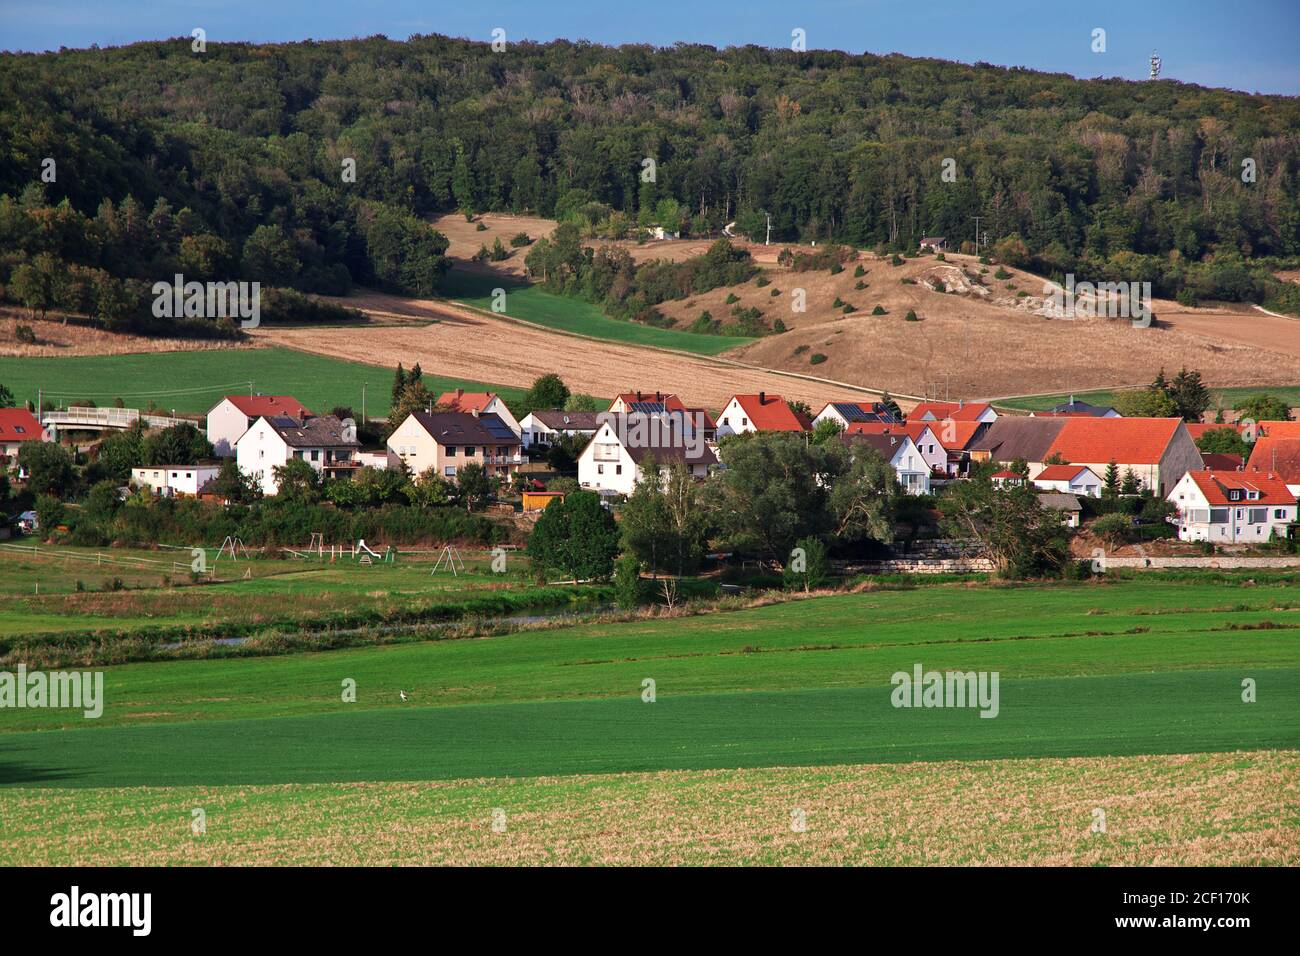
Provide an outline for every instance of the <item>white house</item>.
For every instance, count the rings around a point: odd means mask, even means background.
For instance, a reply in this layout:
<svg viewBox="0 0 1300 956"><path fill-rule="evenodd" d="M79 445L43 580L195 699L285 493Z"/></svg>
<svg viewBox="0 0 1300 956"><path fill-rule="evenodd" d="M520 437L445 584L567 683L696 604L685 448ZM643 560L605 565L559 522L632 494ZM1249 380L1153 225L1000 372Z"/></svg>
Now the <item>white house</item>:
<svg viewBox="0 0 1300 956"><path fill-rule="evenodd" d="M459 388L453 391L446 392L439 396L435 404L450 411L482 415L495 415L509 427L516 437L521 437L521 423L516 419L500 396L493 392L467 392Z"/></svg>
<svg viewBox="0 0 1300 956"><path fill-rule="evenodd" d="M794 432L809 431L812 426L811 420L803 413L792 410L781 395L763 392L755 394L738 394L731 397L717 420L717 434L719 438L732 434L781 431Z"/></svg>
<svg viewBox="0 0 1300 956"><path fill-rule="evenodd" d="M236 442L236 460L240 471L254 480L265 494L273 495L279 492L273 469L284 465L293 458L304 460L324 476L335 477L350 475L361 466L356 456L359 448L355 435L355 424L350 420L341 421L331 414L302 421L287 417L260 418Z"/></svg>
<svg viewBox="0 0 1300 956"><path fill-rule="evenodd" d="M259 395L253 396L229 395L223 397L207 414L205 435L214 448L214 453L220 457L234 457L237 440L261 417L289 417L302 421L312 414L292 396L277 396Z"/></svg>
<svg viewBox="0 0 1300 956"><path fill-rule="evenodd" d="M910 422L901 424L889 423L853 422L844 431L850 435L887 435L892 434L905 435L912 440L926 465L934 475L943 478L948 472L949 451L935 432L939 427L938 423L922 422Z"/></svg>
<svg viewBox="0 0 1300 956"><path fill-rule="evenodd" d="M848 430L853 424L890 424L899 425L903 420L880 402L832 402L824 406L812 420L813 427L828 419L836 421L843 430Z"/></svg>
<svg viewBox="0 0 1300 956"><path fill-rule="evenodd" d="M574 412L558 410L539 410L531 413L520 421L522 442L525 450L537 444L549 445L560 435L578 435L589 437L594 435L598 426L596 412Z"/></svg>
<svg viewBox="0 0 1300 956"><path fill-rule="evenodd" d="M1187 471L1174 486L1166 498L1178 508L1179 539L1186 541L1210 541L1216 543L1263 543L1275 533L1280 537L1287 535L1287 526L1297 521L1297 500L1280 477L1268 474L1199 470Z"/></svg>
<svg viewBox="0 0 1300 956"><path fill-rule="evenodd" d="M879 434L848 433L840 436L850 449L864 445L871 447L881 454L894 470L900 484L906 493L918 495L931 493L931 469L915 443L908 435L896 432Z"/></svg>
<svg viewBox="0 0 1300 956"><path fill-rule="evenodd" d="M693 477L703 479L718 460L705 441L701 431L683 427L681 416L641 415L619 415L604 413L597 431L578 459L579 484L583 489L609 495L629 495L639 481L644 479L644 466L652 458L662 475L675 462L684 463Z"/></svg>
<svg viewBox="0 0 1300 956"><path fill-rule="evenodd" d="M1032 481L1034 486L1044 491L1095 497L1100 497L1103 481L1091 468L1083 465L1057 464L1046 466Z"/></svg>
<svg viewBox="0 0 1300 956"><path fill-rule="evenodd" d="M195 496L204 484L218 475L221 466L217 464L194 464L190 465L168 465L132 468L130 483L135 486L149 489L154 495L165 496L184 495Z"/></svg>

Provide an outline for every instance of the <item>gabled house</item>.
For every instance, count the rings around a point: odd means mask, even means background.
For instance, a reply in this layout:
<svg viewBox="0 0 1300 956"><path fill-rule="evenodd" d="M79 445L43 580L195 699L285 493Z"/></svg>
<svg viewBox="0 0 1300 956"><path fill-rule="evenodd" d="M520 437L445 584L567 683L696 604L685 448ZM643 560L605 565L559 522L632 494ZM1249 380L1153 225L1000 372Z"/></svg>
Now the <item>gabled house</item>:
<svg viewBox="0 0 1300 956"><path fill-rule="evenodd" d="M905 492L914 495L929 494L931 490L931 470L914 442L908 435L900 433L868 434L843 433L839 437L852 452L865 447L874 449L889 463Z"/></svg>
<svg viewBox="0 0 1300 956"><path fill-rule="evenodd" d="M613 401L607 411L617 414L644 413L649 414L661 414L667 412L686 412L686 405L674 394L638 390L633 392L621 393Z"/></svg>
<svg viewBox="0 0 1300 956"><path fill-rule="evenodd" d="M1289 526L1297 521L1297 499L1283 480L1275 475L1193 470L1183 474L1166 498L1178 508L1179 539L1186 541L1209 541L1217 543L1262 543L1274 535L1286 537Z"/></svg>
<svg viewBox="0 0 1300 956"><path fill-rule="evenodd" d="M813 427L827 419L836 421L843 430L848 430L852 424L902 424L902 418L894 414L892 410L879 402L833 402L825 405L812 420Z"/></svg>
<svg viewBox="0 0 1300 956"><path fill-rule="evenodd" d="M907 435L913 442L932 474L932 480L948 478L948 451L939 440L935 432L936 423L924 422L896 423L866 422L852 422L843 432L848 435L877 435L900 434Z"/></svg>
<svg viewBox="0 0 1300 956"><path fill-rule="evenodd" d="M356 439L355 426L350 420L344 422L330 414L301 421L287 416L260 417L235 443L236 461L240 471L254 480L266 495L278 494L278 483L273 470L293 459L304 460L324 477L346 477L355 472L359 466L356 456L360 446Z"/></svg>
<svg viewBox="0 0 1300 956"><path fill-rule="evenodd" d="M480 415L495 414L512 430L517 437L521 437L521 423L515 419L504 401L495 392L467 392L459 388L453 391L445 392L436 399L436 405L449 411L456 412L476 413Z"/></svg>
<svg viewBox="0 0 1300 956"><path fill-rule="evenodd" d="M312 416L310 411L292 396L257 395L253 396L227 395L209 410L206 417L206 438L213 444L215 454L220 457L232 457L236 455L235 446L240 437L260 418L292 418L300 422Z"/></svg>
<svg viewBox="0 0 1300 956"><path fill-rule="evenodd" d="M529 413L520 423L522 444L525 449L529 449L536 445L549 445L560 435L589 437L595 434L598 425L596 412L573 412L558 410L540 410Z"/></svg>
<svg viewBox="0 0 1300 956"><path fill-rule="evenodd" d="M930 401L924 401L915 406L908 415L908 421L938 421L949 419L960 422L972 422L990 423L996 421L999 416L992 406L986 403L977 403Z"/></svg>
<svg viewBox="0 0 1300 956"><path fill-rule="evenodd" d="M416 411L407 416L390 435L387 445L390 468L403 464L416 476L433 467L440 477L455 483L462 468L471 462L480 465L488 476L508 480L529 459L522 454L522 440L507 423L494 413Z"/></svg>
<svg viewBox="0 0 1300 956"><path fill-rule="evenodd" d="M811 429L812 423L807 415L792 410L782 396L764 392L732 396L717 419L717 434L719 438L729 435L757 432L803 432Z"/></svg>
<svg viewBox="0 0 1300 956"><path fill-rule="evenodd" d="M24 444L44 441L44 430L35 416L24 408L0 408L0 466L17 463L17 455ZM19 478L26 478L26 474L20 474Z"/></svg>
<svg viewBox="0 0 1300 956"><path fill-rule="evenodd" d="M1082 507L1077 496L1073 494L1053 492L1044 492L1037 495L1040 506L1045 509L1054 510L1061 512L1061 523L1067 527L1076 528L1081 524Z"/></svg>
<svg viewBox="0 0 1300 956"><path fill-rule="evenodd" d="M928 249L937 252L946 251L948 247L946 237L936 236L922 237L920 240L919 248L923 250Z"/></svg>
<svg viewBox="0 0 1300 956"><path fill-rule="evenodd" d="M707 477L709 468L719 463L717 457L704 440L702 432L682 427L680 416L651 415L635 413L628 415L604 413L597 432L578 458L578 478L580 487L605 495L630 495L636 484L645 479L646 470L652 459L661 477L665 477L668 466L679 462L685 465L692 477L702 479Z"/></svg>
<svg viewBox="0 0 1300 956"><path fill-rule="evenodd" d="M1104 479L1087 466L1067 464L1052 464L1043 468L1032 480L1034 486L1046 492L1055 492L1070 495L1080 495L1088 497L1100 497Z"/></svg>

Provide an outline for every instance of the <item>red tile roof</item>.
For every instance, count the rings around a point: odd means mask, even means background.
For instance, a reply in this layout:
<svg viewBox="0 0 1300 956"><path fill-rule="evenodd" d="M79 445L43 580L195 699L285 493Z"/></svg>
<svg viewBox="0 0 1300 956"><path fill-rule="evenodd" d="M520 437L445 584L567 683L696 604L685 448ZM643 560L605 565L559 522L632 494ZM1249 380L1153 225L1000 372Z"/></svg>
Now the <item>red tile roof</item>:
<svg viewBox="0 0 1300 956"><path fill-rule="evenodd" d="M1294 505L1297 499L1289 490L1285 482L1275 475L1202 470L1187 472L1211 505L1249 505L1253 504ZM1259 492L1258 498L1248 499L1244 495L1235 500L1230 499L1227 493L1229 489L1254 490Z"/></svg>
<svg viewBox="0 0 1300 956"><path fill-rule="evenodd" d="M1045 467L1034 480L1053 481L1069 481L1076 477L1081 471L1089 470L1086 465L1066 464L1056 464Z"/></svg>
<svg viewBox="0 0 1300 956"><path fill-rule="evenodd" d="M1300 422L1280 421L1262 421L1258 423L1257 430L1259 435L1274 438L1300 438Z"/></svg>
<svg viewBox="0 0 1300 956"><path fill-rule="evenodd" d="M685 411L686 407L676 394L669 394L651 390L643 390L624 393L620 393L611 404L610 409L611 411L621 398L625 406L630 406L634 403L641 402L655 402L662 403L667 411Z"/></svg>
<svg viewBox="0 0 1300 956"><path fill-rule="evenodd" d="M1240 424L1212 423L1187 423L1187 428L1194 441L1198 439L1207 432L1217 429L1224 429L1237 432L1239 435L1245 430L1245 426Z"/></svg>
<svg viewBox="0 0 1300 956"><path fill-rule="evenodd" d="M807 415L793 411L779 394L763 393L761 403L759 394L734 395L733 399L739 404L754 427L760 431L806 431L811 429L811 420Z"/></svg>
<svg viewBox="0 0 1300 956"><path fill-rule="evenodd" d="M291 396L276 396L260 395L256 396L228 395L223 398L230 402L243 413L251 418L262 417L286 416L298 418L312 415L307 408Z"/></svg>
<svg viewBox="0 0 1300 956"><path fill-rule="evenodd" d="M1289 483L1294 484L1300 483L1300 436L1293 438L1259 437L1256 442L1245 468L1246 474L1275 473Z"/></svg>
<svg viewBox="0 0 1300 956"><path fill-rule="evenodd" d="M1183 422L1176 418L1059 418L1063 426L1044 458L1057 454L1069 462L1095 463L1113 460L1122 465L1158 464Z"/></svg>
<svg viewBox="0 0 1300 956"><path fill-rule="evenodd" d="M12 407L14 408L0 408L0 442L6 443L32 441L41 441L43 432L43 428L35 416L24 408Z"/></svg>
<svg viewBox="0 0 1300 956"><path fill-rule="evenodd" d="M965 422L975 421L991 407L986 403L969 403L928 401L920 403L911 410L908 415L909 420L921 420L926 413L933 415L936 421L951 417L954 421Z"/></svg>
<svg viewBox="0 0 1300 956"><path fill-rule="evenodd" d="M466 392L461 389L445 392L436 399L436 405L445 407L452 411L462 412L487 411L487 406L498 396L494 392Z"/></svg>
<svg viewBox="0 0 1300 956"><path fill-rule="evenodd" d="M1243 464L1242 456L1227 453L1202 453L1202 459L1207 469L1214 471L1241 471Z"/></svg>

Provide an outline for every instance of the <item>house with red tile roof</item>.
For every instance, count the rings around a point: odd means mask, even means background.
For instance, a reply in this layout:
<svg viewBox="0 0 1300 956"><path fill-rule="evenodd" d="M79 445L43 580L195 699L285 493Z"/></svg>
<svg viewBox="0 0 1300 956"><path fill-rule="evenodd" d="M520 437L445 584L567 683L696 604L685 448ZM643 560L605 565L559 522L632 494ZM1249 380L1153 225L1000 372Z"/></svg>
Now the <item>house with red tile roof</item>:
<svg viewBox="0 0 1300 956"><path fill-rule="evenodd" d="M1248 426L1238 423L1231 424L1225 423L1187 423L1186 427L1194 442L1207 433L1219 429L1223 429L1235 431L1239 434L1244 434Z"/></svg>
<svg viewBox="0 0 1300 956"><path fill-rule="evenodd" d="M909 412L908 419L912 421L938 421L949 419L960 422L994 422L998 417L996 412L988 403L966 403L962 401L954 402L926 401L920 403Z"/></svg>
<svg viewBox="0 0 1300 956"><path fill-rule="evenodd" d="M1104 483L1103 478L1086 465L1054 464L1044 467L1032 480L1034 486L1044 491L1093 497L1100 497L1102 487Z"/></svg>
<svg viewBox="0 0 1300 956"><path fill-rule="evenodd" d="M1217 543L1264 543L1274 535L1286 537L1289 526L1297 522L1297 503L1295 495L1281 478L1271 474L1193 470L1186 473L1173 487L1166 498L1178 508L1179 539L1186 541L1209 541Z"/></svg>
<svg viewBox="0 0 1300 956"><path fill-rule="evenodd" d="M891 409L880 402L832 402L825 405L812 420L814 427L827 419L835 420L846 432L852 424L902 424L902 418L894 413Z"/></svg>
<svg viewBox="0 0 1300 956"><path fill-rule="evenodd" d="M437 398L436 405L447 411L475 414L495 414L510 427L517 437L522 438L522 428L507 406L504 400L494 392L467 392L459 388L453 391L445 392Z"/></svg>
<svg viewBox="0 0 1300 956"><path fill-rule="evenodd" d="M756 394L734 395L725 406L717 421L717 433L719 438L732 434L740 434L754 432L802 432L812 430L812 421L806 414L792 410L781 395L761 392Z"/></svg>
<svg viewBox="0 0 1300 956"><path fill-rule="evenodd" d="M949 451L940 441L936 433L938 423L916 421L904 423L866 422L852 422L844 430L845 435L881 435L898 434L905 435L911 439L929 468L934 479L942 480L949 477Z"/></svg>
<svg viewBox="0 0 1300 956"><path fill-rule="evenodd" d="M44 440L44 430L35 416L24 408L0 408L0 465L6 465L16 461L19 451L24 444ZM25 478L25 474L20 474L19 478Z"/></svg>
<svg viewBox="0 0 1300 956"><path fill-rule="evenodd" d="M687 408L677 395L655 391L646 391L638 390L619 394L613 401L607 411L619 414L639 413L652 414L661 414L669 412L686 412Z"/></svg>
<svg viewBox="0 0 1300 956"><path fill-rule="evenodd" d="M912 439L900 432L874 434L844 432L838 438L854 453L865 448L872 448L889 463L905 493L916 495L930 494L931 490L931 472Z"/></svg>
<svg viewBox="0 0 1300 956"><path fill-rule="evenodd" d="M1300 498L1300 434L1295 437L1278 437L1269 435L1258 438L1254 445L1249 459L1244 467L1244 472L1251 475L1264 474L1274 474L1283 480L1294 495Z"/></svg>
<svg viewBox="0 0 1300 956"><path fill-rule="evenodd" d="M1208 453L1202 452L1202 458L1206 469L1216 471L1243 471L1244 463L1242 456L1229 453Z"/></svg>
<svg viewBox="0 0 1300 956"><path fill-rule="evenodd" d="M1061 428L1042 459L1030 462L1031 478L1036 477L1051 459L1089 467L1097 475L1104 475L1110 462L1115 461L1122 476L1130 470L1143 487L1163 496L1190 470L1203 469L1203 460L1183 421L1175 418L1111 418L1072 417L1045 421L1061 422Z"/></svg>
<svg viewBox="0 0 1300 956"><path fill-rule="evenodd" d="M214 447L214 453L220 457L235 457L235 443L260 418L292 418L302 423L313 414L301 403L291 396L253 395L226 395L207 412L206 437Z"/></svg>

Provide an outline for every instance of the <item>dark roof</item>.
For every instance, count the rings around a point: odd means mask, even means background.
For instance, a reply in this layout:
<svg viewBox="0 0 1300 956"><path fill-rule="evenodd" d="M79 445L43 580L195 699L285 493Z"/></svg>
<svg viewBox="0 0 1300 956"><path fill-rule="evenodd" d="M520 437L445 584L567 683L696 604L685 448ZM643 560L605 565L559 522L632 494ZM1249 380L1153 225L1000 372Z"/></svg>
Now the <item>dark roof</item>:
<svg viewBox="0 0 1300 956"><path fill-rule="evenodd" d="M648 457L653 457L661 466L679 462L689 465L715 465L719 460L702 440L686 441L684 437L687 433L682 424L684 420L682 415L650 416L637 420L637 416L628 416L602 412L601 425L608 425L635 463L639 465ZM622 440L638 432L645 442L632 445Z"/></svg>
<svg viewBox="0 0 1300 956"><path fill-rule="evenodd" d="M887 461L892 459L897 454L899 447L909 439L905 433L887 433L881 434L859 433L841 433L839 437L842 442L850 448L864 444L870 446L882 455Z"/></svg>
<svg viewBox="0 0 1300 956"><path fill-rule="evenodd" d="M433 439L443 445L485 445L489 444L518 445L521 440L495 412L476 415L466 412L434 412L416 411L411 414Z"/></svg>
<svg viewBox="0 0 1300 956"><path fill-rule="evenodd" d="M1049 411L1057 413L1084 414L1102 418L1108 413L1114 411L1113 407L1107 406L1098 406L1080 401L1072 401L1056 405Z"/></svg>
<svg viewBox="0 0 1300 956"><path fill-rule="evenodd" d="M998 461L1012 461L1019 458L1028 461L1044 461L1048 456L1049 450L1070 418L1015 417L1001 416L989 425L988 429L968 447L971 452L988 452L991 458Z"/></svg>
<svg viewBox="0 0 1300 956"><path fill-rule="evenodd" d="M1045 492L1037 495L1041 507L1057 510L1076 512L1083 510L1077 495L1065 493Z"/></svg>
<svg viewBox="0 0 1300 956"><path fill-rule="evenodd" d="M653 457L660 466L666 466L676 462L681 462L688 465L716 465L719 461L711 450L701 441L693 451L682 444L668 445L624 447L635 463L639 465L649 457Z"/></svg>
<svg viewBox="0 0 1300 956"><path fill-rule="evenodd" d="M555 409L532 411L533 417L549 428L556 430L566 430L593 431L598 427L597 412L573 411L566 411Z"/></svg>
<svg viewBox="0 0 1300 956"><path fill-rule="evenodd" d="M325 415L300 422L293 418L285 416L269 417L265 419L287 444L292 447L360 447L355 437L345 437L343 421L332 415Z"/></svg>
<svg viewBox="0 0 1300 956"><path fill-rule="evenodd" d="M868 423L898 423L902 420L880 403L873 403L869 406L871 410L867 411L867 403L837 402L831 404L834 409L850 424L861 422Z"/></svg>

